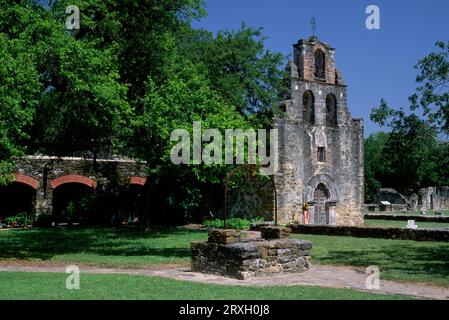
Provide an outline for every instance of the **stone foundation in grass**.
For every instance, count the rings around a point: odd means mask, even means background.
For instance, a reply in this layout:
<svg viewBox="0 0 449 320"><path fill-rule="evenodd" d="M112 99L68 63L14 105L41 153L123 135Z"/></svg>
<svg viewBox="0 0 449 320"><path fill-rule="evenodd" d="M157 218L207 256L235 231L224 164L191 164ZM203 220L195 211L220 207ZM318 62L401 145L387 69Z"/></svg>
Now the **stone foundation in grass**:
<svg viewBox="0 0 449 320"><path fill-rule="evenodd" d="M294 234L311 234L316 235L339 236L363 238L379 238L399 240L428 241L434 241L449 242L449 229L442 228L436 229L429 228L417 229L400 228L378 227L363 227L341 226L311 225L292 224L288 226Z"/></svg>
<svg viewBox="0 0 449 320"><path fill-rule="evenodd" d="M215 274L243 280L259 276L264 276L284 272L306 272L309 268L310 251L313 244L309 241L305 241L286 238L286 234L290 231L285 228L278 228L281 230L273 230L277 227L268 227L271 229L261 232L271 239L265 239L261 238L240 240L240 237L235 230L210 230L208 241L194 242L191 243L192 262L192 271L204 273ZM278 234L281 238L273 239Z"/></svg>

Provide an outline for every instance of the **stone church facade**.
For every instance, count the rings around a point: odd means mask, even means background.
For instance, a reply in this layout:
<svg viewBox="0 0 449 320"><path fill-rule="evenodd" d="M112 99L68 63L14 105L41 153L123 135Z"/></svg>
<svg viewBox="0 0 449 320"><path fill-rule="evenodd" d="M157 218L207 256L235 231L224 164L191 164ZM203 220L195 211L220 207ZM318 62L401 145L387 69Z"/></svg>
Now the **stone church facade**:
<svg viewBox="0 0 449 320"><path fill-rule="evenodd" d="M275 178L277 191L278 221L283 222L295 220L304 223L303 216L304 208L308 209L308 224L345 225L359 225L363 223L364 185L364 128L362 119L353 119L347 105L347 87L335 63L335 49L314 37L307 40L300 40L294 47L294 60L289 63L287 68L290 90L286 101L281 102L282 112L275 117L274 126L279 132L279 171Z"/></svg>

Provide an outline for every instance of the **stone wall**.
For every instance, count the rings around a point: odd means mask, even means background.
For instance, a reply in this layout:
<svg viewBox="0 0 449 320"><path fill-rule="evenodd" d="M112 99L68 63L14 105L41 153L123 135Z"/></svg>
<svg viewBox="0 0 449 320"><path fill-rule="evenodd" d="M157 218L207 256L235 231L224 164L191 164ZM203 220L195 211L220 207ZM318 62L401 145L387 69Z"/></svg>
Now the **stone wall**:
<svg viewBox="0 0 449 320"><path fill-rule="evenodd" d="M449 241L449 229L417 229L397 228L363 227L339 226L318 226L294 224L295 225L289 225L293 233L300 234L328 235L352 237L365 238L378 238L402 240L427 241L441 241L445 242Z"/></svg>
<svg viewBox="0 0 449 320"><path fill-rule="evenodd" d="M382 201L386 201L396 205L407 205L407 201L406 197L401 194L394 189L386 188L382 188L378 190L378 192L374 195L373 200L373 202L378 204Z"/></svg>
<svg viewBox="0 0 449 320"><path fill-rule="evenodd" d="M366 211L370 211L368 207L372 207L372 211L379 211L379 205L381 201L389 201L392 205L392 210L397 211L404 211L409 210L416 211L425 210L430 211L449 210L449 187L429 187L420 189L418 192L407 197L397 192L396 190L387 188L380 189L372 199L373 204L365 204Z"/></svg>
<svg viewBox="0 0 449 320"><path fill-rule="evenodd" d="M415 197L415 201L412 202L414 210L420 210L423 208L426 210L449 210L449 187L430 187L428 188L424 188L419 191L417 197Z"/></svg>
<svg viewBox="0 0 449 320"><path fill-rule="evenodd" d="M228 191L228 218L246 218L250 219L258 217L262 217L266 220L272 220L274 213L274 200L272 194L272 184L271 180L263 179L252 179L254 180L240 183L236 186Z"/></svg>
<svg viewBox="0 0 449 320"><path fill-rule="evenodd" d="M321 183L327 190L328 196L325 202L329 224L344 225L359 225L363 224L364 184L364 128L362 119L353 119L347 106L347 89L342 79L338 79L335 64L334 49L316 39L312 41L300 40L295 47L294 61L288 65L290 88L289 100L284 102L285 112L274 119L274 127L279 130L279 173L275 176L277 188L279 220L283 222L300 219L303 212L302 208L304 201L309 204L309 216L313 219L318 209L314 193ZM317 49L323 50L326 57L326 81L314 79L313 51ZM304 119L304 98L307 91L313 93L315 121L311 123ZM325 119L328 115L326 100L331 95L336 99L336 126L330 126ZM317 154L318 148L325 148L325 162L319 162Z"/></svg>
<svg viewBox="0 0 449 320"><path fill-rule="evenodd" d="M312 247L311 242L285 238L279 239L266 240L261 238L240 240L238 233L232 230L212 230L209 234L209 241L191 242L192 264L192 271L212 274L216 274L243 280L258 276L265 276L277 273L286 272L303 272L309 270L309 265L310 251ZM283 231L278 236L284 236ZM269 234L273 237L273 231Z"/></svg>
<svg viewBox="0 0 449 320"><path fill-rule="evenodd" d="M77 158L66 158L39 156L29 156L15 160L15 166L13 171L16 182L26 184L34 189L36 193L34 203L34 215L37 216L43 213L50 214L52 213L53 190L62 184L69 183L82 183L96 190L97 193L113 193L118 192L119 188L131 184L138 184L143 185L146 179L147 167L146 163L127 160L97 160Z"/></svg>
<svg viewBox="0 0 449 320"><path fill-rule="evenodd" d="M448 223L448 229L449 227L449 216L445 216L441 215L439 216L433 215L434 216L420 215L419 216L415 215L399 214L400 215L392 214L365 214L364 216L365 220L380 220L399 221L403 221L414 220L418 222L429 222Z"/></svg>

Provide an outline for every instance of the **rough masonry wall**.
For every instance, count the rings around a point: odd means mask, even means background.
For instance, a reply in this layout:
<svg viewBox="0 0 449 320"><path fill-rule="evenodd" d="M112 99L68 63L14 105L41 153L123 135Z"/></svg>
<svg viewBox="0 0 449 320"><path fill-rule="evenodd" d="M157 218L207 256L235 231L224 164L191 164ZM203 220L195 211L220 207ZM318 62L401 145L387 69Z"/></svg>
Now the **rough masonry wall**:
<svg viewBox="0 0 449 320"><path fill-rule="evenodd" d="M300 41L295 47L295 63L289 63L291 92L289 96L290 100L285 102L285 114L275 119L274 124L279 131L280 141L279 157L280 161L280 171L276 177L278 192L279 216L281 220L288 221L295 220L301 215L303 202L313 202L313 192L319 183L323 183L328 189L330 194L328 202L330 206L331 224L346 225L358 225L363 223L364 166L363 137L363 121L358 119L352 119L347 106L346 85L336 84L335 78L336 74L334 58L334 50L326 45L312 44ZM313 52L318 47L326 52L326 82L313 80L314 74ZM315 123L311 124L303 119L303 96L306 91L311 91L314 97L315 115ZM331 94L337 99L337 127L328 127L326 123L326 97ZM318 147L324 147L326 151L326 163L318 163L317 158ZM314 209L313 204L309 211L313 217Z"/></svg>
<svg viewBox="0 0 449 320"><path fill-rule="evenodd" d="M138 162L121 160L97 160L95 163L93 160L73 158L39 157L30 156L16 160L14 173L35 179L38 183L36 190L35 209L35 215L37 216L43 213L51 213L52 209L52 198L53 192L52 181L58 178L76 175L92 180L98 193L116 192L122 186L129 184L131 177L145 177L147 168L146 164L142 162Z"/></svg>
<svg viewBox="0 0 449 320"><path fill-rule="evenodd" d="M419 190L418 194L420 205L417 201L415 204L415 210L419 210L423 208L427 210L449 210L449 187L430 187L428 188L424 188Z"/></svg>
<svg viewBox="0 0 449 320"><path fill-rule="evenodd" d="M312 245L311 241L305 241L287 238L266 240L261 238L241 240L236 232L232 230L210 230L208 241L191 242L192 266L192 271L220 275L234 278L244 280L259 276L269 276L276 273L295 272L304 272L308 270L310 266L309 262Z"/></svg>
<svg viewBox="0 0 449 320"><path fill-rule="evenodd" d="M246 218L251 219L261 217L268 221L273 218L274 206L273 196L271 196L272 192L272 184L271 180L263 179L253 179L255 180L239 183L236 187L229 190L228 195L229 210L228 214L229 218Z"/></svg>

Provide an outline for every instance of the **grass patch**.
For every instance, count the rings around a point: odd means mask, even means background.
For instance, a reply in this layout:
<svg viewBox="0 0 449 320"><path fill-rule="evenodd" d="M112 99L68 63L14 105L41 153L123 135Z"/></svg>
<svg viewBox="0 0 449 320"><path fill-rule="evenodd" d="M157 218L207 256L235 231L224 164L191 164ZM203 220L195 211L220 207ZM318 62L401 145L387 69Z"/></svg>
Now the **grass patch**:
<svg viewBox="0 0 449 320"><path fill-rule="evenodd" d="M401 221L379 220L365 220L365 226L376 227L388 227L401 228L405 228L407 224L407 221ZM433 222L424 222L418 221L414 223L417 224L419 228L445 228L449 229L449 223Z"/></svg>
<svg viewBox="0 0 449 320"><path fill-rule="evenodd" d="M379 266L381 273L381 278L394 281L421 282L433 284L445 287L449 287L449 243L439 242L423 242L404 240L397 240L362 238L343 237L319 235L294 235L294 237L312 241L313 245L312 254L312 263L328 265L343 265L358 266L364 268L373 265Z"/></svg>
<svg viewBox="0 0 449 320"><path fill-rule="evenodd" d="M0 261L13 262L45 262L64 264L80 264L110 267L139 268L156 264L188 263L190 259L190 241L203 240L207 239L207 232L178 229L155 229L149 233L145 233L131 229L90 228L82 229L51 229L9 230L0 232ZM420 242L414 241L343 237L320 235L293 235L297 238L311 240L313 244L312 255L312 263L332 265L342 265L364 267L376 265L381 268L382 278L391 280L423 282L449 287L449 243L439 242Z"/></svg>
<svg viewBox="0 0 449 320"><path fill-rule="evenodd" d="M177 229L155 229L148 233L141 232L131 228L116 229L108 228L73 228L65 229L52 229L10 230L0 232L0 260L5 261L19 260L24 261L41 261L57 263L76 263L109 267L123 267L136 268L154 264L186 263L190 261L190 241L207 239L207 233Z"/></svg>
<svg viewBox="0 0 449 320"><path fill-rule="evenodd" d="M10 300L14 299L31 300L113 300L117 299L128 300L383 300L412 299L409 297L374 294L345 289L338 289L314 287L293 286L283 287L248 287L211 285L179 281L154 277L119 275L101 275L81 274L80 281L80 290L69 290L65 289L66 274L0 272L0 300Z"/></svg>

